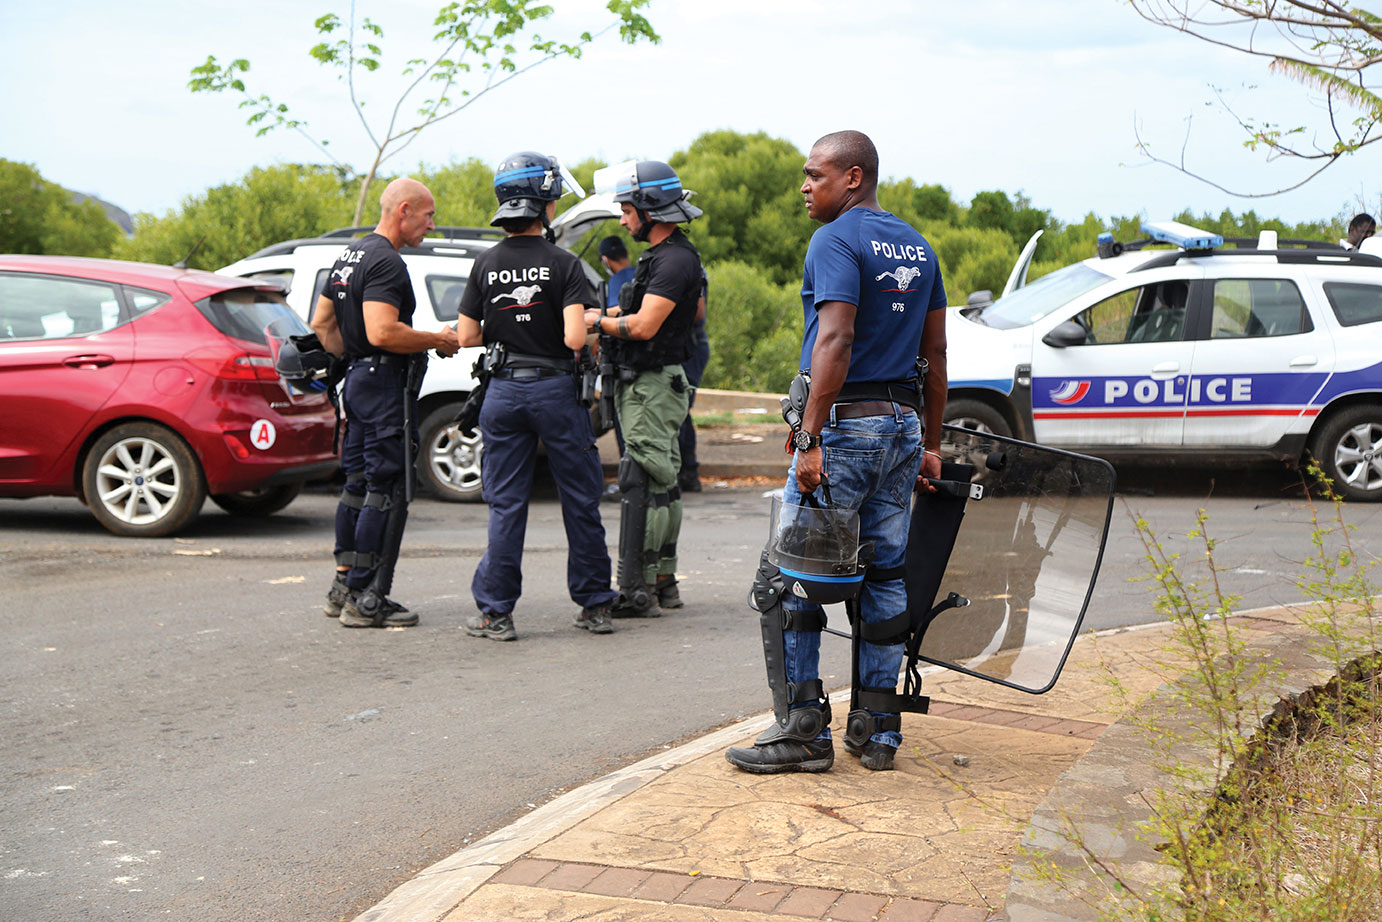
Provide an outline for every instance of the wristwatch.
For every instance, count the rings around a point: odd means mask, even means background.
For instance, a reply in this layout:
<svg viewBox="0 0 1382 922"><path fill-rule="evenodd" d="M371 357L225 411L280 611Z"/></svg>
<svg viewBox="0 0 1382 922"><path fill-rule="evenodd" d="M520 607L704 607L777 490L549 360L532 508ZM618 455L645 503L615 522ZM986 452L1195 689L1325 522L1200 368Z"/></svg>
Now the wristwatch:
<svg viewBox="0 0 1382 922"><path fill-rule="evenodd" d="M821 445L821 437L802 429L793 433L793 443L795 448L800 451L809 451Z"/></svg>

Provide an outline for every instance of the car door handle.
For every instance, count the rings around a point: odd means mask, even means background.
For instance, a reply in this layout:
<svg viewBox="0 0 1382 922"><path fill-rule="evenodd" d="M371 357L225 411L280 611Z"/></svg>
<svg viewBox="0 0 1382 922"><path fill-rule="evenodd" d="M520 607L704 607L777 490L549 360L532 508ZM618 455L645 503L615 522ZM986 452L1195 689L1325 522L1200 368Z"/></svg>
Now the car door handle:
<svg viewBox="0 0 1382 922"><path fill-rule="evenodd" d="M1311 367L1317 364L1318 360L1316 356L1307 354L1296 357L1290 360L1289 367Z"/></svg>
<svg viewBox="0 0 1382 922"><path fill-rule="evenodd" d="M1170 374L1179 372L1179 362L1165 362L1154 365L1151 370L1152 374Z"/></svg>
<svg viewBox="0 0 1382 922"><path fill-rule="evenodd" d="M66 357L61 361L65 366L76 368L96 368L108 366L115 362L114 357L106 354L83 354Z"/></svg>

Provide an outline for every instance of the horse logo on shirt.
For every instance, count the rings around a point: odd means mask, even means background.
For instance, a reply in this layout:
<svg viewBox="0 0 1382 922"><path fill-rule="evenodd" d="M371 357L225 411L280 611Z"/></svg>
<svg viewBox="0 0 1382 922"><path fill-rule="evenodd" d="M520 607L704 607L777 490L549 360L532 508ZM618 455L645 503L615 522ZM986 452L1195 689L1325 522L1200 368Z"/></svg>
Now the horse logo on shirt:
<svg viewBox="0 0 1382 922"><path fill-rule="evenodd" d="M898 287L894 289L885 289L891 291L908 292L910 283L921 275L921 270L915 267L907 266L899 266L896 270L889 272L883 272L876 277L876 281L880 281L885 277L892 277L896 282Z"/></svg>
<svg viewBox="0 0 1382 922"><path fill-rule="evenodd" d="M509 293L500 293L491 299L491 303L495 303L505 298L513 298L516 304L504 306L501 310L517 307L530 306L535 298L542 290L541 285L533 285L529 286L519 286Z"/></svg>

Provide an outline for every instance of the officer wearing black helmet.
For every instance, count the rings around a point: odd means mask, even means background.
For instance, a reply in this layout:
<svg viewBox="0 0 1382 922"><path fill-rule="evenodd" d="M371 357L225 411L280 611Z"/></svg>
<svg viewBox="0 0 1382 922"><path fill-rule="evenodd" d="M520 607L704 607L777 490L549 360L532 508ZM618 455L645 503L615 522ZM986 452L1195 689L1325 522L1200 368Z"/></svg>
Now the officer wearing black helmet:
<svg viewBox="0 0 1382 922"><path fill-rule="evenodd" d="M587 310L584 318L591 329L613 338L619 374L615 405L626 445L618 476L622 496L618 578L620 593L613 615L652 617L682 605L675 575L682 510L677 478L681 461L676 435L687 413L690 388L682 363L688 358L703 276L699 254L677 225L701 216L671 166L655 160L613 166L615 199L622 207L621 223L636 241L651 244L639 257L633 281L623 287L617 311Z"/></svg>
<svg viewBox="0 0 1382 922"><path fill-rule="evenodd" d="M506 642L517 638L511 615L521 592L523 544L538 441L545 445L559 493L568 545L567 583L571 598L581 608L573 624L598 635L613 632L608 612L616 594L610 586L610 562L598 508L604 481L589 412L580 402L575 356L587 340L582 312L595 300L578 258L546 239L557 201L567 190L583 196L583 190L552 156L526 151L507 156L495 171L494 186L499 205L491 224L505 229L507 238L477 257L461 301L457 332L462 346L486 345L492 358L490 381L478 422L486 447L482 456L483 495L489 506L488 545L472 579L472 592L480 614L466 621L467 634Z"/></svg>
<svg viewBox="0 0 1382 922"><path fill-rule="evenodd" d="M333 267L327 286L314 307L311 326L325 349L346 359L343 399L348 422L342 449L342 468L347 480L336 515L336 578L328 593L326 614L339 617L342 627L405 627L418 623L417 615L388 598L407 514L407 480L416 442L416 401L428 350L452 356L459 347L452 328L433 333L410 326L416 303L407 268L398 252L404 246L416 246L434 226L435 203L429 190L419 181L404 178L391 181L381 196L381 219L374 232L347 245Z"/></svg>

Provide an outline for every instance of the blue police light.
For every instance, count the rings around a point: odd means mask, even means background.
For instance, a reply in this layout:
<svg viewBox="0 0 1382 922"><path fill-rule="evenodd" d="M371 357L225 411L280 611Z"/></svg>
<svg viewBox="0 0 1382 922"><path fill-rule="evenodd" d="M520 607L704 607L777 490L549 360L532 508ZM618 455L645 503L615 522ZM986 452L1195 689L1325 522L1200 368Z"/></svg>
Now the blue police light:
<svg viewBox="0 0 1382 922"><path fill-rule="evenodd" d="M1173 244L1187 250L1202 250L1213 249L1223 245L1223 237L1174 221L1146 222L1141 225L1141 230L1155 241Z"/></svg>

